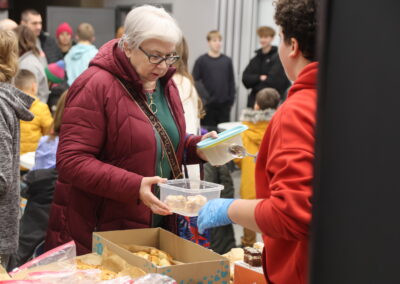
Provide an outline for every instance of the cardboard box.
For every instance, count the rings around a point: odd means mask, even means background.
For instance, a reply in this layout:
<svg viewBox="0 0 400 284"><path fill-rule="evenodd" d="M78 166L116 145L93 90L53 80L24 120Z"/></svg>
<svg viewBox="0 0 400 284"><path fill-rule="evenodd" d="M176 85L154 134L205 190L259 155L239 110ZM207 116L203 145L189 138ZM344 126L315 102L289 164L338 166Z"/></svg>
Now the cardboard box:
<svg viewBox="0 0 400 284"><path fill-rule="evenodd" d="M236 263L235 261L234 272L234 284L267 284L267 283L265 279L262 267L253 267L242 261L237 261Z"/></svg>
<svg viewBox="0 0 400 284"><path fill-rule="evenodd" d="M176 280L178 284L228 284L230 279L229 260L224 257L192 242L181 238L174 234L165 230L158 228L142 229L118 231L100 232L93 233L93 251L101 255L105 246L110 250L122 257L130 264L138 267L149 273L158 273L169 276ZM164 267L158 267L146 260L133 254L120 245L134 245L155 247L168 253L176 260L183 263L176 265Z"/></svg>

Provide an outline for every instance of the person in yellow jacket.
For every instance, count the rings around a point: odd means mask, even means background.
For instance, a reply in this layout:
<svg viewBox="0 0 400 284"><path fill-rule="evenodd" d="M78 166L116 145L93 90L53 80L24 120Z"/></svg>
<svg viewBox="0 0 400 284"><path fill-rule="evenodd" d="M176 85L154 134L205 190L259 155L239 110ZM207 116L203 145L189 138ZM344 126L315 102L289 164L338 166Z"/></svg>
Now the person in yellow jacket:
<svg viewBox="0 0 400 284"><path fill-rule="evenodd" d="M35 100L31 106L29 110L33 113L35 117L32 121L20 121L20 127L21 131L20 140L21 140L20 147L20 155L24 154L28 152L34 152L38 145L39 140L43 135L47 135L50 131L53 120L48 105L40 101L37 97L37 93L38 87L36 78L34 74L30 71L25 69L21 69L17 74L14 79L14 83L17 88L21 90L25 93L35 98Z"/></svg>
<svg viewBox="0 0 400 284"><path fill-rule="evenodd" d="M240 119L241 123L248 126L248 130L242 133L242 137L243 145L248 153L255 154L258 152L262 139L270 121L278 106L280 99L279 93L274 88L265 88L257 92L254 108L247 108L242 111ZM241 168L241 176L240 197L243 199L256 199L255 186L255 161L253 157L248 157L248 156L242 159L235 159L235 163ZM256 241L256 233L243 227L243 236L241 242L243 247L252 246Z"/></svg>

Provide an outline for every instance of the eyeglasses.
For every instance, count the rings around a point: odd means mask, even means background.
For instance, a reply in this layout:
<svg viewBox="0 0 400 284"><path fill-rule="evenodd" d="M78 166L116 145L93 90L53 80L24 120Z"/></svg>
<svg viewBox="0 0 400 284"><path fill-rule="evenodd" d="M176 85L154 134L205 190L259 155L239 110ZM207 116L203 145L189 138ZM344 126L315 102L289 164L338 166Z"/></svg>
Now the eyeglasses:
<svg viewBox="0 0 400 284"><path fill-rule="evenodd" d="M171 65L179 60L181 58L177 55L169 56L164 57L156 55L149 54L139 46L139 50L140 50L147 56L150 63L158 65L164 61L165 61L167 65Z"/></svg>

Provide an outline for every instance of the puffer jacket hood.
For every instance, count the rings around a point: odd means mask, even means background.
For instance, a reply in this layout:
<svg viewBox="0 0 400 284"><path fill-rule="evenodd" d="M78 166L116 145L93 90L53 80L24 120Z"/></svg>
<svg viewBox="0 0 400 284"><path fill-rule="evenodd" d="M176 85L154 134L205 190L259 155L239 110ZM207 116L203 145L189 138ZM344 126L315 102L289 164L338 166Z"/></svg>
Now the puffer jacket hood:
<svg viewBox="0 0 400 284"><path fill-rule="evenodd" d="M76 61L77 61L81 60L83 56L87 56L88 53L92 53L96 54L98 50L97 49L94 45L84 44L76 44L76 45L72 47L70 51L71 53L71 60Z"/></svg>
<svg viewBox="0 0 400 284"><path fill-rule="evenodd" d="M273 118L272 117L276 111L276 109L275 109L255 110L250 108L247 108L243 110L241 114L240 121L249 121L255 123L262 121L269 121Z"/></svg>
<svg viewBox="0 0 400 284"><path fill-rule="evenodd" d="M35 117L29 110L30 105L34 102L34 98L24 93L10 84L6 83L0 83L0 98L6 101L13 109L17 115L18 119L26 121L30 121Z"/></svg>

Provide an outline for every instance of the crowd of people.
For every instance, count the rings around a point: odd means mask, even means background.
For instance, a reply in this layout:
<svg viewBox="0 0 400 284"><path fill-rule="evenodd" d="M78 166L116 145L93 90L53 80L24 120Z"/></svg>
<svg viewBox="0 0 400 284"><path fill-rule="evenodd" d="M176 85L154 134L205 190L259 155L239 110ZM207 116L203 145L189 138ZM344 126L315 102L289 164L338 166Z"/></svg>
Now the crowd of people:
<svg viewBox="0 0 400 284"><path fill-rule="evenodd" d="M244 227L240 246L252 246L256 241L256 232L262 233L266 249L263 262L265 276L269 283L306 283L308 231L311 217L312 175L316 97L316 75L318 68L315 54L316 4L310 0L277 0L275 20L279 27L280 47L272 46L276 31L270 27L262 26L257 29L260 47L243 72L242 82L249 91L246 109L242 110L240 121L250 128L242 134L243 146L251 153L258 153L257 161L249 156L216 168L208 163L205 156L196 146L201 140L217 137L218 124L230 121L230 111L237 97L233 61L222 52L223 35L215 29L206 34L209 50L197 59L191 73L188 66L189 46L175 19L162 8L146 5L131 9L117 35L98 50L94 45L95 29L90 23L81 23L74 32L69 23L63 22L58 27L54 38L43 31L41 14L31 9L22 12L20 25L9 19L0 21L0 264L10 270L24 263L34 256L72 240L76 242L78 255L91 252L91 237L93 232L136 228L161 227L222 254L237 246L232 227L233 222ZM185 217L173 214L168 206L159 200L158 182L185 177L223 184L225 188L219 199L209 201L200 212L199 217ZM231 171L238 167L241 171L240 199L235 199ZM20 166L20 156L35 151L35 164L29 169ZM24 211L20 210L20 197L27 199Z"/></svg>

